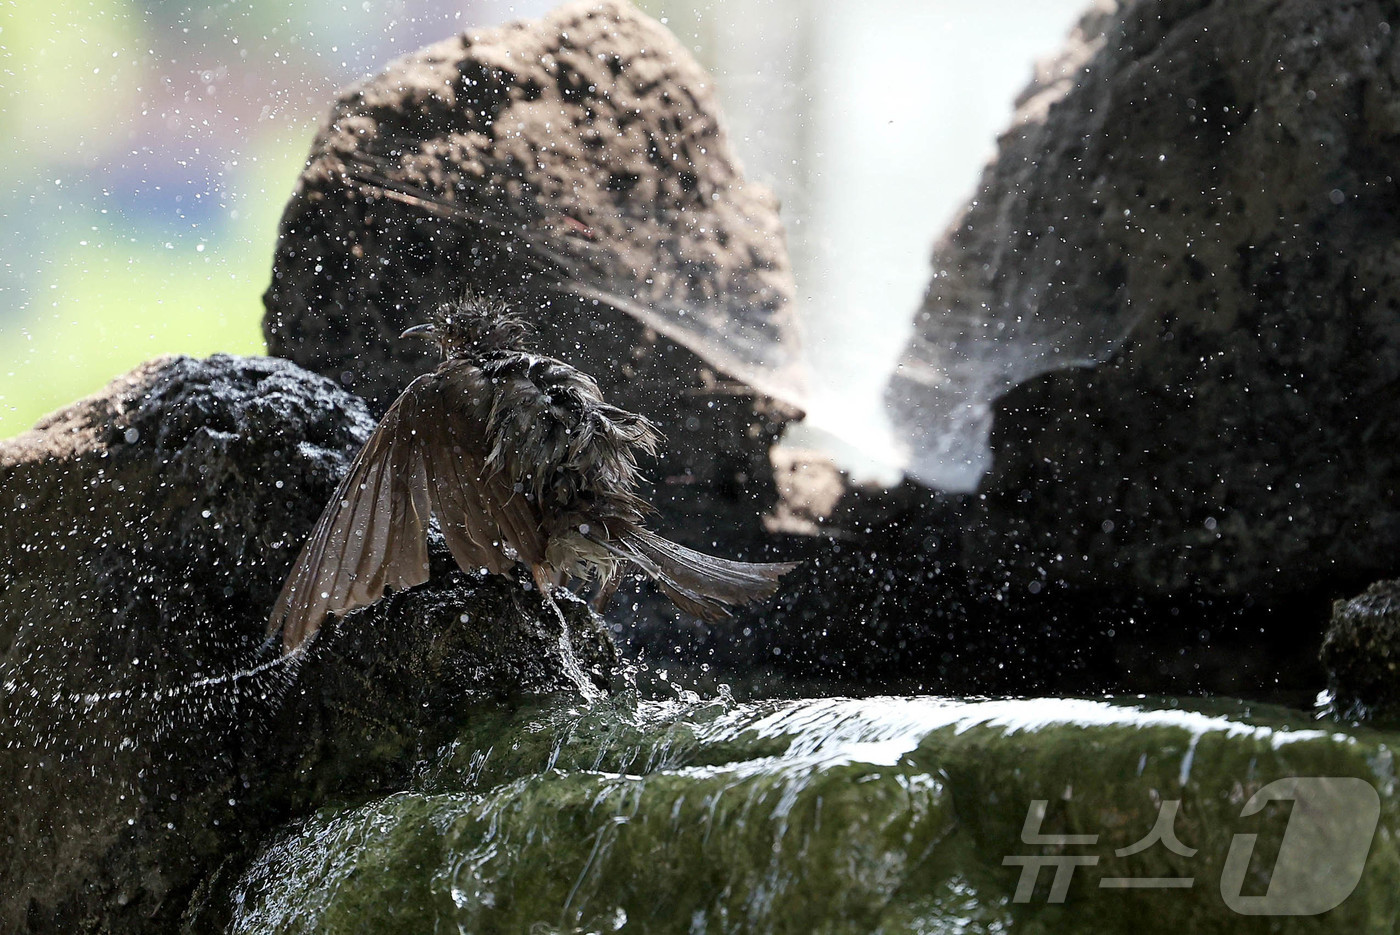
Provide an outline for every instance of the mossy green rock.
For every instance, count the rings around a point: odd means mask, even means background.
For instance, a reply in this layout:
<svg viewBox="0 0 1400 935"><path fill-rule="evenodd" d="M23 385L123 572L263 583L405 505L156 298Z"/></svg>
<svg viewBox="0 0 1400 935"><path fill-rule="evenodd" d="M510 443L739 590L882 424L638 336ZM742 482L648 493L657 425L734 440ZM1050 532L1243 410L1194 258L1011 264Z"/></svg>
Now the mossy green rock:
<svg viewBox="0 0 1400 935"><path fill-rule="evenodd" d="M231 890L234 932L964 932L1388 931L1400 914L1400 863L1391 739L1270 710L1185 711L1163 705L1054 700L964 703L932 699L637 703L624 698L589 707L539 708L485 718L421 766L410 789L371 801L324 809L268 842ZM1269 783L1301 776L1304 788L1260 807ZM1025 857L1045 859L1033 891L1017 896ZM1140 846L1165 814L1175 837ZM1062 903L1056 901L1051 881L1062 862L1070 875ZM1093 835L1091 841L1047 843L1026 836ZM1319 778L1341 797L1315 794Z"/></svg>

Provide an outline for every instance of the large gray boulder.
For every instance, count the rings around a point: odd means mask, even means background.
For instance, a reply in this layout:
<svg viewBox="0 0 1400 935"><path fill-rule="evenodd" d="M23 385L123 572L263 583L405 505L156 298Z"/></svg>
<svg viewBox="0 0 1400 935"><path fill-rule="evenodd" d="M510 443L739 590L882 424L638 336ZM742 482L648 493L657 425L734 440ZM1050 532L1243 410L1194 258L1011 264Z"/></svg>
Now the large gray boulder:
<svg viewBox="0 0 1400 935"><path fill-rule="evenodd" d="M911 433L970 416L966 397L941 410L933 403L956 379L930 395L916 379L935 365L957 378L981 367L991 405L990 470L968 508L960 541L965 562L988 580L1021 594L1031 583L1155 596L1198 594L1262 601L1305 592L1331 597L1395 570L1400 562L1400 307L1400 206L1394 174L1400 159L1400 52L1392 32L1397 8L1380 0L1335 4L1301 0L1133 0L1091 11L1061 56L1028 88L973 201L934 251L934 271L904 373L890 392ZM1009 383L1061 367L1013 388ZM1098 360L1094 369L1062 369Z"/></svg>
<svg viewBox="0 0 1400 935"><path fill-rule="evenodd" d="M333 624L291 662L263 635L268 611L303 540L373 423L359 399L284 360L220 356L154 360L0 446L0 794L0 931L41 933L175 931L195 885L220 862L234 859L261 831L334 795L354 795L403 777L420 754L476 712L515 698L548 694L593 698L614 675L617 653L583 605L562 598L570 630L513 580L457 573L441 541L432 543L433 581Z"/></svg>

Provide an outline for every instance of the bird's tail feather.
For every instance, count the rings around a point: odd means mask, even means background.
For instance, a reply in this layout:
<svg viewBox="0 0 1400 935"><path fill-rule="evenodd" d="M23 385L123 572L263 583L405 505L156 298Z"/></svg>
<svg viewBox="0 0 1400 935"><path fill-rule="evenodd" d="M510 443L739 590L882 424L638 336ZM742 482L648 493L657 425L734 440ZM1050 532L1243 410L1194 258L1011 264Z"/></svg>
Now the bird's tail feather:
<svg viewBox="0 0 1400 935"><path fill-rule="evenodd" d="M682 546L641 527L630 527L607 545L616 555L633 563L654 580L665 594L683 611L712 622L730 616L726 605L740 605L767 598L775 592L781 577L796 567L796 563L746 563L714 557Z"/></svg>

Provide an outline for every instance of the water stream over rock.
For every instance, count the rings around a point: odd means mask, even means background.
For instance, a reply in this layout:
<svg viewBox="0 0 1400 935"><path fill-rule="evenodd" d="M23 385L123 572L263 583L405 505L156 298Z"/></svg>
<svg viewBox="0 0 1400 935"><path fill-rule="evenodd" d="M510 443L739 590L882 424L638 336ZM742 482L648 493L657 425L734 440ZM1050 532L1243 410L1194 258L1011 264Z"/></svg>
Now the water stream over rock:
<svg viewBox="0 0 1400 935"><path fill-rule="evenodd" d="M233 913L232 932L964 932L1372 931L1398 916L1400 869L1392 737L1237 702L1189 709L1168 701L1046 699L966 702L935 698L824 699L740 704L691 697L667 704L620 698L590 706L541 706L479 720L422 764L407 789L369 800L327 807L270 840L223 898ZM1301 915L1336 897L1340 906L1320 916Z"/></svg>

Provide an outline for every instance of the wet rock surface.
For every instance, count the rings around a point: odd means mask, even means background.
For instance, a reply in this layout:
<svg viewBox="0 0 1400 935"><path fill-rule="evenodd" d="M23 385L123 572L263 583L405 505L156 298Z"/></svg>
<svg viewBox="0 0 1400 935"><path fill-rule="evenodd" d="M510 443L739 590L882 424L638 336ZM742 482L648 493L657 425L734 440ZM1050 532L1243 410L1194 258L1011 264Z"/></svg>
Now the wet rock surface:
<svg viewBox="0 0 1400 935"><path fill-rule="evenodd" d="M1400 824L1390 764L1394 735L1348 729L1281 710L1222 704L1212 710L1141 698L1130 704L1046 699L963 703L940 699L817 699L749 704L689 699L662 705L618 698L589 707L520 710L474 726L440 751L400 794L326 810L272 837L218 903L231 909L230 932L630 931L856 932L1009 931L1112 933L1384 931L1393 923L1400 866L1394 837ZM1032 826L1048 836L1083 835L1061 846L1029 843L1023 838L1037 801L1044 810ZM1299 777L1330 777L1331 788L1269 794ZM1042 861L1031 896L1016 896L1024 878L1017 857ZM1048 895L1057 867L1066 870L1063 902ZM1151 837L1164 815L1173 846ZM1192 880L1163 893L1150 879ZM515 745L488 745L503 734L520 739Z"/></svg>
<svg viewBox="0 0 1400 935"><path fill-rule="evenodd" d="M1059 370L1006 391L994 405L991 472L968 507L960 554L984 579L1020 592L1033 583L1157 596L1199 593L1263 602L1304 594L1315 607L1396 570L1400 531L1400 421L1400 310L1396 303L1400 206L1393 168L1400 157L1400 112L1394 105L1400 62L1389 3L1139 0L1093 11L1067 49L1027 91L974 200L934 251L935 274L916 324L916 346L950 348L1015 319L1075 319L1105 335L1133 326L1121 352L1093 370Z"/></svg>
<svg viewBox="0 0 1400 935"><path fill-rule="evenodd" d="M1335 602L1330 623L1322 645L1322 661L1327 671L1329 688L1335 708L1351 716L1375 718L1393 722L1400 718L1400 581L1391 580L1374 583L1363 593L1350 599Z"/></svg>
<svg viewBox="0 0 1400 935"><path fill-rule="evenodd" d="M408 381L435 364L420 342L398 341L399 332L466 288L503 295L535 326L539 351L565 360L597 378L610 402L652 418L670 440L655 471L659 531L695 546L718 539L730 552L756 549L762 538L757 517L775 498L768 448L796 412L730 377L733 372L769 374L781 383L792 369L793 282L775 199L763 188L745 182L726 138L709 76L666 29L621 1L568 3L543 19L469 33L426 47L343 94L319 134L281 223L264 325L270 351L343 383L381 413Z"/></svg>
<svg viewBox="0 0 1400 935"><path fill-rule="evenodd" d="M220 862L236 863L243 847L263 831L331 795L352 796L401 780L420 753L472 715L518 698L555 693L592 697L614 677L617 654L586 607L562 598L570 633L520 582L458 573L441 542L432 543L433 581L331 625L304 655L287 660L263 637L267 612L306 533L373 424L362 403L336 386L283 360L218 356L154 360L0 447L0 644L0 930L36 932L159 932L176 930L194 886Z"/></svg>
<svg viewBox="0 0 1400 935"><path fill-rule="evenodd" d="M967 502L907 482L889 491L851 485L822 520L818 536L780 536L776 548L804 558L768 606L744 610L733 620L713 626L678 620L660 626L644 618L639 625L651 663L701 674L702 684L728 682L741 697L925 692L946 695L1142 693L1242 697L1308 708L1325 681L1316 654L1330 599L1325 595L1278 600L1209 598L1194 594L1167 597L1053 585L1019 590L989 584L962 552Z"/></svg>

